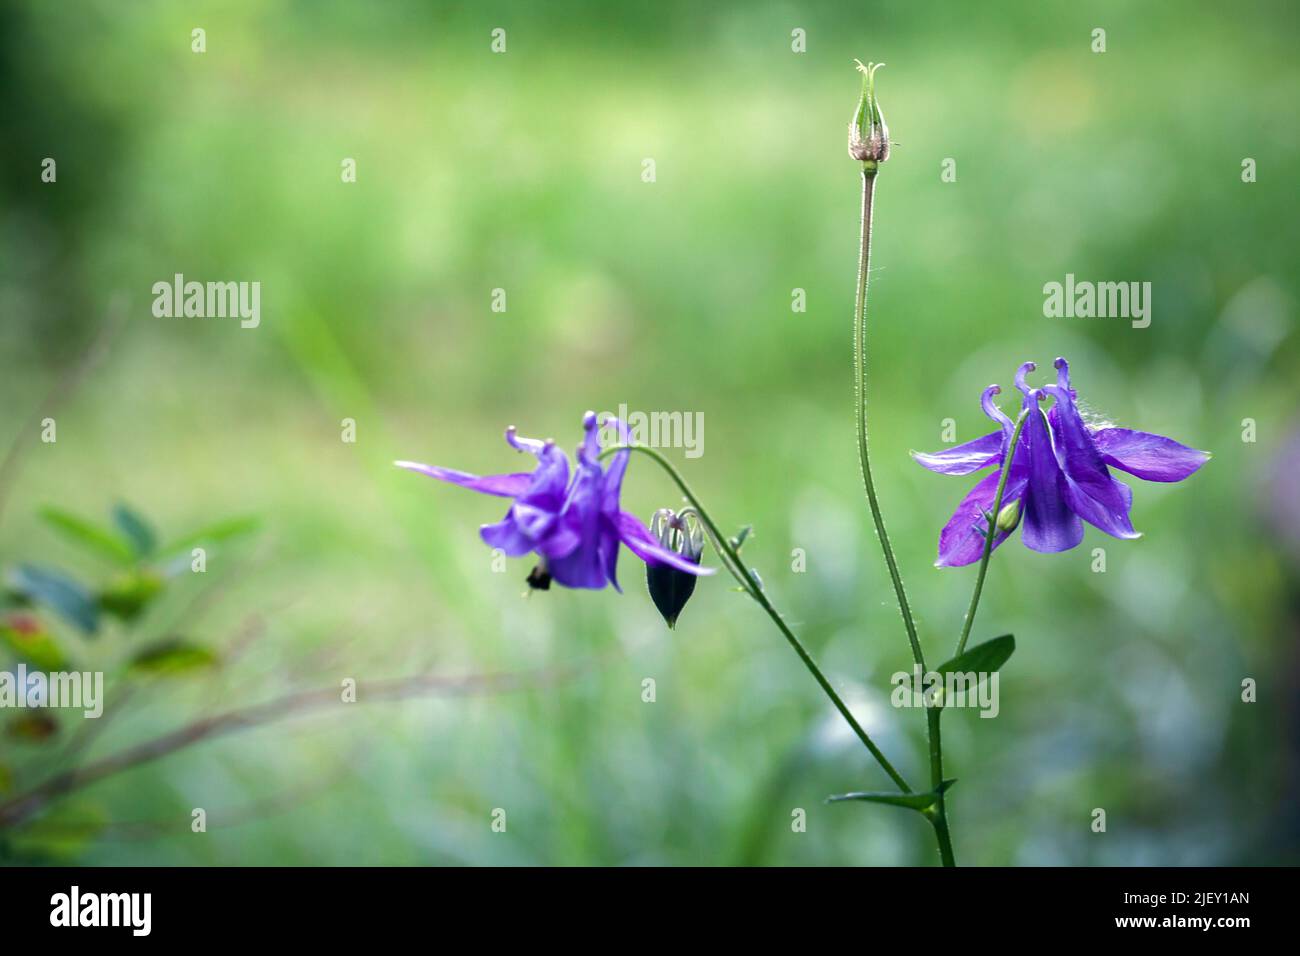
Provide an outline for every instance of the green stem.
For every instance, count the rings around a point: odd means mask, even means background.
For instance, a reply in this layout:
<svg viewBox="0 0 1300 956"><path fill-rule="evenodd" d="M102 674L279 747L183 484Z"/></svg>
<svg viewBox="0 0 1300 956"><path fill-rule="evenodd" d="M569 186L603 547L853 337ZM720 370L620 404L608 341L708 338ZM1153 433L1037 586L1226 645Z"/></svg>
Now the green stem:
<svg viewBox="0 0 1300 956"><path fill-rule="evenodd" d="M925 670L925 661L911 609L879 506L869 459L866 408L867 385L866 346L867 309L875 172L863 169L860 254L857 284L854 348L857 432L860 464L866 495L896 595L915 663Z"/></svg>
<svg viewBox="0 0 1300 956"><path fill-rule="evenodd" d="M878 167L863 165L862 176L860 254L857 281L854 332L854 350L857 434L860 464L866 495L906 631L914 661L923 674L927 670L914 619L879 505L869 459L866 407L867 393L866 338L868 292L875 178ZM934 828L943 866L956 866L949 830L944 797L942 793L926 813ZM942 747L939 709L927 709L927 733L930 755L931 787L938 790L943 781Z"/></svg>
<svg viewBox="0 0 1300 956"><path fill-rule="evenodd" d="M981 596L987 570L997 531L996 522L1001 510L1003 497L1014 457L1019 436L1026 420L1028 412L1022 412L1015 424L1008 449L1003 462L1001 473L992 507L988 530L973 592L963 625L962 631L956 646L954 657L963 653L967 643Z"/></svg>
<svg viewBox="0 0 1300 956"><path fill-rule="evenodd" d="M827 696L867 749L902 792L911 793L911 787L870 738L826 677L808 651L770 602L728 538L723 535L704 507L672 464L658 452L645 446L635 445L621 445L606 449L601 454L601 459L622 450L641 452L655 460L673 480L694 509L707 531L725 566L746 592L757 602L773 621Z"/></svg>
<svg viewBox="0 0 1300 956"><path fill-rule="evenodd" d="M1001 511L1003 498L1019 437L1028 414L1023 411L1015 424L1004 460L992 507L982 555L975 586L954 656L960 655L965 649L980 599L997 529L997 519ZM926 711L929 731L932 779L942 780L941 709L935 708ZM928 816L936 832L944 865L954 865L943 797L942 793Z"/></svg>
<svg viewBox="0 0 1300 956"><path fill-rule="evenodd" d="M956 863L952 847L945 803L945 794L940 793L935 803L925 812L934 829L940 853L942 865L946 867L955 867ZM938 707L926 707L926 713L932 787L937 788L941 785L943 778L942 744L940 728L942 709Z"/></svg>

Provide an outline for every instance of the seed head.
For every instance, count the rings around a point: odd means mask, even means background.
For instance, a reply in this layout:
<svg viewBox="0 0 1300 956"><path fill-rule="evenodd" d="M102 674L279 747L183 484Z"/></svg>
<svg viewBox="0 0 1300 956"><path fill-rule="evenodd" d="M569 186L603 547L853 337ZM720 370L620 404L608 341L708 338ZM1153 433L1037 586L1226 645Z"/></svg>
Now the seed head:
<svg viewBox="0 0 1300 956"><path fill-rule="evenodd" d="M888 159L890 147L888 128L875 95L874 73L885 64L864 64L856 60L857 68L863 77L861 97L853 118L849 124L848 139L848 150L850 157L863 163L865 171L872 172L882 163Z"/></svg>

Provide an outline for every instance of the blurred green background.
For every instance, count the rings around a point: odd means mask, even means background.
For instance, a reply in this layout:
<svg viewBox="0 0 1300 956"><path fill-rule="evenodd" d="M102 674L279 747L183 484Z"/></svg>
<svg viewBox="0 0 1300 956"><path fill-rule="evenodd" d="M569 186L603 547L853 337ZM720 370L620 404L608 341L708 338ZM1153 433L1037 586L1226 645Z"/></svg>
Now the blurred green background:
<svg viewBox="0 0 1300 956"><path fill-rule="evenodd" d="M0 562L61 566L92 587L110 572L39 519L48 504L93 517L126 500L169 536L233 515L259 515L261 532L211 553L207 575L180 575L138 621L85 640L47 623L80 668L108 670L107 723L81 757L93 760L205 714L356 678L363 703L199 745L76 793L0 841L7 862L270 864L920 864L936 858L921 817L867 804L824 805L827 793L888 786L762 613L720 577L705 582L670 633L644 593L642 565L623 554L624 595L554 590L522 599L527 560L496 574L476 533L504 504L392 469L396 457L489 473L521 467L500 436L505 424L573 449L584 409L703 412L704 455L668 450L721 523L756 526L745 554L875 737L909 778L926 776L922 715L888 706L889 675L911 665L856 470L850 349L859 179L844 142L859 83L851 59L885 61L878 92L897 146L878 183L871 306L871 442L888 523L932 662L949 656L975 572L933 569L936 534L970 483L922 471L906 452L938 448L945 418L963 442L988 430L977 396L1020 364L1068 356L1079 392L1100 415L1213 451L1213 462L1184 485L1134 484L1138 542L1117 542L1090 528L1080 549L1047 557L1011 542L996 554L973 639L1016 634L996 721L953 710L944 724L958 862L1012 865L1296 863L1300 834L1296 807L1300 601L1300 417L1297 413L1297 7L1283 2L1146 4L682 3L1 2L0 12L0 449L17 442L3 480ZM1069 273L1080 279L1153 282L1153 322L1044 318L1042 286ZM151 286L180 272L190 279L262 282L261 323L153 317ZM548 681L506 692L364 704L366 682L424 671L452 676L542 669ZM65 714L48 740L0 731L0 787L17 794L53 770L80 721ZM124 678L118 669L148 640L172 634L213 649L223 662L183 677ZM634 460L623 503L644 517L679 498L646 460ZM66 378L99 339L104 354L73 388ZM36 437L45 416L57 419L57 443ZM208 811L208 833L190 832L193 807ZM57 183L40 182L43 158L57 159ZM356 419L356 444L340 441L341 419ZM1240 702L1246 677L1258 681L1258 703ZM792 809L807 810L807 833L791 832ZM206 29L206 53L191 53L192 28ZM1107 833L1091 832L1093 808L1107 810Z"/></svg>

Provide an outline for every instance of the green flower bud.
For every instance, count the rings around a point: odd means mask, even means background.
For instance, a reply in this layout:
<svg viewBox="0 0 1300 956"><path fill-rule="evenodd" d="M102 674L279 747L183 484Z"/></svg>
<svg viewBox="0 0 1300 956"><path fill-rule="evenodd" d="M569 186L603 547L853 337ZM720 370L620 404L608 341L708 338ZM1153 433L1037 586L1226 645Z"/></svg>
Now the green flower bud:
<svg viewBox="0 0 1300 956"><path fill-rule="evenodd" d="M1017 527L1021 517L1020 500L1015 500L1001 509L997 517L996 524L997 531L1003 533L1009 533Z"/></svg>
<svg viewBox="0 0 1300 956"><path fill-rule="evenodd" d="M864 170L873 171L888 158L890 145L888 128L876 98L874 87L874 73L885 64L868 64L864 66L860 61L855 61L863 77L862 93L853 120L849 123L848 150L850 156L864 164Z"/></svg>

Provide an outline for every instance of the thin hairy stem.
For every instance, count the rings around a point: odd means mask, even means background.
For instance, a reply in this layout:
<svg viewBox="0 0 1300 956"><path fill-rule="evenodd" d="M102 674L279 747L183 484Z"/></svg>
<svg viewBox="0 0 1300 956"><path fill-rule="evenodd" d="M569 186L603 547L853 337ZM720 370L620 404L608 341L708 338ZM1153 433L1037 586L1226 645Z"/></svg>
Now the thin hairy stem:
<svg viewBox="0 0 1300 956"><path fill-rule="evenodd" d="M1002 466L1002 470L989 516L984 546L975 586L954 656L960 655L965 649L979 602L987 569L997 532L997 520L1001 511L1003 498L1019 437L1028 413L1022 413L1016 422ZM943 793L927 813L935 830L940 848L941 857L945 866L955 866ZM943 775L941 732L941 708L929 708L927 712L927 724L930 747L931 781L942 781Z"/></svg>
<svg viewBox="0 0 1300 956"><path fill-rule="evenodd" d="M867 322L867 297L869 278L875 173L864 170L862 176L862 196L860 254L857 284L855 333L854 339L856 410L859 458L866 495L910 644L914 660L924 671L925 662L913 616L879 505L869 458L866 408L867 396L866 334Z"/></svg>
<svg viewBox="0 0 1300 956"><path fill-rule="evenodd" d="M878 166L864 164L862 175L860 247L854 327L855 403L859 457L865 492L897 601L915 663L923 674L926 670L925 659L904 585L884 522L875 487L869 457L866 405L868 384L866 355L867 305L875 182ZM947 822L945 797L941 794L926 814L934 827L942 861L945 866L956 866ZM927 726L932 788L938 789L943 781L942 751L939 710L927 710Z"/></svg>
<svg viewBox="0 0 1300 956"><path fill-rule="evenodd" d="M742 587L770 617L797 655L859 739L900 790L906 793L912 792L911 788L861 726L805 647L771 603L727 537L723 535L707 511L672 464L658 452L645 446L635 445L622 445L609 448L601 453L602 458L623 450L640 452L654 459L673 480L694 509L709 535L724 565Z"/></svg>

